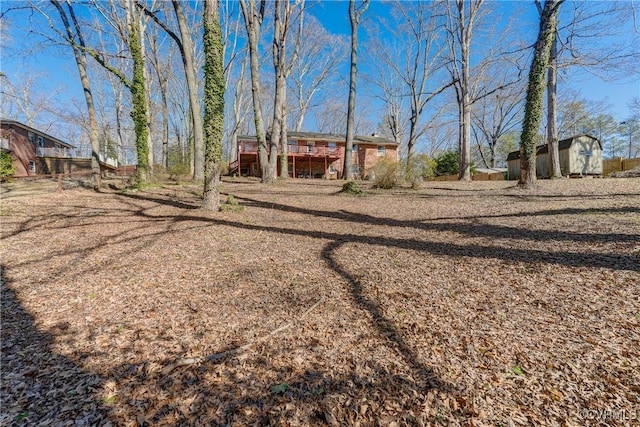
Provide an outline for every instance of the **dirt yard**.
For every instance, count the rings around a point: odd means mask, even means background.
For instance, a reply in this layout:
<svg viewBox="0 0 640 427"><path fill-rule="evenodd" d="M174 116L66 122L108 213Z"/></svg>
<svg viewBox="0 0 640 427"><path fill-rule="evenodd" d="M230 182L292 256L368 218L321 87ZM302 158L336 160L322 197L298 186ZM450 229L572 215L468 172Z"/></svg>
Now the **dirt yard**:
<svg viewBox="0 0 640 427"><path fill-rule="evenodd" d="M338 195L339 182L300 180L268 186L246 180L224 183L223 190L244 205L244 211L212 213L198 209L198 188L172 185L140 191L95 193L79 188L22 195L5 191L1 205L2 321L1 425L84 425L375 426L527 426L640 425L640 178L545 181L533 192L518 190L512 182L428 183L421 190L367 191L360 197ZM204 362L175 366L185 358L205 358Z"/></svg>

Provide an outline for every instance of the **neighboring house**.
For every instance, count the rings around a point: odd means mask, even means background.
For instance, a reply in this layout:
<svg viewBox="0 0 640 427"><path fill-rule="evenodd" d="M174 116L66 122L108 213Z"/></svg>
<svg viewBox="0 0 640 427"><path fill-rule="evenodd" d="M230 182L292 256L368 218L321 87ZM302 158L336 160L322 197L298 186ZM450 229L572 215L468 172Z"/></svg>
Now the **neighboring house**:
<svg viewBox="0 0 640 427"><path fill-rule="evenodd" d="M290 177L335 179L341 176L344 162L346 139L344 135L325 134L310 132L288 132L288 169ZM355 136L353 144L353 172L354 178L366 178L369 171L381 158L398 160L398 144L393 141L376 136ZM255 136L239 136L237 159L229 165L230 174L237 174L245 176L261 176L261 171L258 153L257 140ZM269 137L267 133L267 143Z"/></svg>
<svg viewBox="0 0 640 427"><path fill-rule="evenodd" d="M61 174L84 173L89 174L91 170L91 163L90 156L78 156L74 146L48 134L14 120L0 119L0 146L3 151L8 151L14 160L15 172L14 177L23 177ZM115 170L115 160L107 159L109 161L101 162L101 171Z"/></svg>
<svg viewBox="0 0 640 427"><path fill-rule="evenodd" d="M595 175L602 175L603 171L602 150L602 145L598 139L589 135L584 134L575 136L559 141L558 145L559 149L559 157L561 172L563 176ZM546 144L538 147L536 157L536 173L538 177L545 178L549 178L549 160L548 147ZM508 174L510 180L516 180L520 178L520 151L510 152L507 158Z"/></svg>

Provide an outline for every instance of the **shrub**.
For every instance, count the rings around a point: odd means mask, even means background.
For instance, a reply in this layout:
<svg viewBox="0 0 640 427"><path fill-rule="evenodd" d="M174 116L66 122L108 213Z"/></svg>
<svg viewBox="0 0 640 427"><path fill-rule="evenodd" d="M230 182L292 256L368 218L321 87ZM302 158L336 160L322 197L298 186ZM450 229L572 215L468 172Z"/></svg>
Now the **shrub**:
<svg viewBox="0 0 640 427"><path fill-rule="evenodd" d="M436 176L447 175L455 175L458 173L459 159L459 154L455 151L450 150L442 153L434 159L435 163L435 169L434 171Z"/></svg>
<svg viewBox="0 0 640 427"><path fill-rule="evenodd" d="M220 205L220 210L223 212L239 212L243 211L244 207L245 206L241 205L233 195L229 194L226 201Z"/></svg>
<svg viewBox="0 0 640 427"><path fill-rule="evenodd" d="M431 159L425 154L413 154L403 163L403 177L406 182L409 183L412 189L417 189L424 180L433 176L434 175L435 161Z"/></svg>
<svg viewBox="0 0 640 427"><path fill-rule="evenodd" d="M372 167L370 171L373 175L373 188L388 189L394 188L398 183L401 173L401 169L400 164L396 161L388 159L381 159Z"/></svg>
<svg viewBox="0 0 640 427"><path fill-rule="evenodd" d="M187 162L181 162L173 164L167 169L168 174L169 172L170 178L177 180L184 179L190 175L190 164Z"/></svg>
<svg viewBox="0 0 640 427"><path fill-rule="evenodd" d="M351 194L354 195L358 195L362 194L362 190L359 187L355 181L350 180L343 184L342 188L340 192L341 193Z"/></svg>
<svg viewBox="0 0 640 427"><path fill-rule="evenodd" d="M13 159L9 153L5 152L0 152L0 181L4 182L11 178L15 173L15 168L13 163Z"/></svg>

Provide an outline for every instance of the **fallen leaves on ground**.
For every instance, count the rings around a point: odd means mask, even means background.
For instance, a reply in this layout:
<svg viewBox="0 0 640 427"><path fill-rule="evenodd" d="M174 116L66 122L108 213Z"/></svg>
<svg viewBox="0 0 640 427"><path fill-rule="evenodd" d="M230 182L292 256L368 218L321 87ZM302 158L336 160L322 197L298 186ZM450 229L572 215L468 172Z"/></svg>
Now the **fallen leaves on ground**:
<svg viewBox="0 0 640 427"><path fill-rule="evenodd" d="M208 212L200 209L197 187L169 185L137 191L95 193L81 189L4 198L2 210L2 425L388 425L596 425L627 425L640 417L640 182L636 179L542 181L537 191L522 191L507 182L430 183L420 190L370 190L360 197L338 194L341 182L295 180L268 186L246 179L226 181L222 188L246 208L238 212ZM183 366L164 376L161 370L181 357L203 357L235 349L250 343L256 345L215 362ZM270 336L273 331L292 322L291 326ZM302 313L324 298L308 315Z"/></svg>

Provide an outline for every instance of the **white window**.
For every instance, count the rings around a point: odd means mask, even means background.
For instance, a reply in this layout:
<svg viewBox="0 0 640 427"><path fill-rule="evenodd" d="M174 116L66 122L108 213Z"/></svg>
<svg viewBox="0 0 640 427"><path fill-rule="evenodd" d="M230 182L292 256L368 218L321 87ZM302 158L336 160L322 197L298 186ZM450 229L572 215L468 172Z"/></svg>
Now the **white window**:
<svg viewBox="0 0 640 427"><path fill-rule="evenodd" d="M357 144L353 144L352 147L352 152L358 152L358 146Z"/></svg>
<svg viewBox="0 0 640 427"><path fill-rule="evenodd" d="M38 144L39 147L43 148L44 146L44 140L42 136L38 136L37 138Z"/></svg>
<svg viewBox="0 0 640 427"><path fill-rule="evenodd" d="M28 165L29 171L29 172L34 173L36 173L36 166L34 161L32 160L30 160Z"/></svg>
<svg viewBox="0 0 640 427"><path fill-rule="evenodd" d="M328 172L332 174L335 173L336 173L336 169L334 164L330 164L328 170Z"/></svg>
<svg viewBox="0 0 640 427"><path fill-rule="evenodd" d="M386 147L384 146L378 146L377 149L377 156L379 156L381 157L386 155Z"/></svg>
<svg viewBox="0 0 640 427"><path fill-rule="evenodd" d="M35 136L33 132L28 132L28 141L33 143L35 140Z"/></svg>

